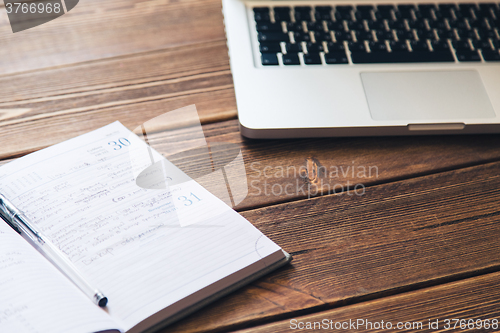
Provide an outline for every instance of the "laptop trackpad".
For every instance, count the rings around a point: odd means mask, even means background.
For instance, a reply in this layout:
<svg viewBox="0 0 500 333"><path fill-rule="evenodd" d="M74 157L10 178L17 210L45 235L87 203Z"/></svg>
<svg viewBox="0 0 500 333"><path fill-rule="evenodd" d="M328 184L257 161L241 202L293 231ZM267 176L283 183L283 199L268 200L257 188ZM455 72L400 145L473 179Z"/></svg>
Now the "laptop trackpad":
<svg viewBox="0 0 500 333"><path fill-rule="evenodd" d="M372 119L377 120L451 120L457 121L463 118L491 118L496 116L478 72L474 70L460 71L412 72L370 72L360 73Z"/></svg>

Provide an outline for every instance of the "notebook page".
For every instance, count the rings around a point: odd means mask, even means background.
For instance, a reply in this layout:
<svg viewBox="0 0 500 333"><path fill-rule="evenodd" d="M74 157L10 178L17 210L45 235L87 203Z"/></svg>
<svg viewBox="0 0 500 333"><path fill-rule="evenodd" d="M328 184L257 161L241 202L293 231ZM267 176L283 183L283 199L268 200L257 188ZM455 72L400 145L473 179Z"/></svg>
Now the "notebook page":
<svg viewBox="0 0 500 333"><path fill-rule="evenodd" d="M108 312L127 329L158 311L211 284L281 249L239 215L192 180L117 122L95 131L16 160L0 168L0 190L37 225L39 229L61 249L96 287L109 298ZM164 172L176 185L160 189L145 189L136 184L137 173L159 162L161 167L150 172ZM143 152L144 158L136 159Z"/></svg>
<svg viewBox="0 0 500 333"><path fill-rule="evenodd" d="M26 241L1 219L0 227L0 332L8 332L31 333L40 332L83 333L117 329L117 325L109 315L95 305L77 289Z"/></svg>

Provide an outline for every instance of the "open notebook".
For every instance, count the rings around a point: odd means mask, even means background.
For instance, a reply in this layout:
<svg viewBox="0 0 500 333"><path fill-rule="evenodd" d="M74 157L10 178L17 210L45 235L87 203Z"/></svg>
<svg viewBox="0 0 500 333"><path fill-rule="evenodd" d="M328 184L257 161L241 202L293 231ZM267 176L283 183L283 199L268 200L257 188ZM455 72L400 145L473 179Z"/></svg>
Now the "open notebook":
<svg viewBox="0 0 500 333"><path fill-rule="evenodd" d="M38 252L6 223L0 222L0 332L139 332L156 330L288 262L291 257L237 213L182 172L118 122L97 130L28 155L0 167L0 191L37 226L39 230L67 255L92 285L100 289L110 299L106 309L99 308ZM169 181L165 186L139 186L136 178L162 171ZM148 169L153 159L160 168Z"/></svg>

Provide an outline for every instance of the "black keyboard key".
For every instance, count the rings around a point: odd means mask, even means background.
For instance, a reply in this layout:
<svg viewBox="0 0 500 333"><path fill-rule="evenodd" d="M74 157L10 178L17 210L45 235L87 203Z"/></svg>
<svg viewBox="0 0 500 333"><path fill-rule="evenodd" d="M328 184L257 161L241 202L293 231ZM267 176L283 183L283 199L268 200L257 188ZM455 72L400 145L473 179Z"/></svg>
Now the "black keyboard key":
<svg viewBox="0 0 500 333"><path fill-rule="evenodd" d="M412 31L402 30L396 30L396 34L399 40L413 40L415 39L414 35Z"/></svg>
<svg viewBox="0 0 500 333"><path fill-rule="evenodd" d="M494 30L486 29L477 29L478 34L481 36L481 39L487 39L489 38L496 39L496 35Z"/></svg>
<svg viewBox="0 0 500 333"><path fill-rule="evenodd" d="M481 3L483 4L479 4L479 11L475 13L478 14L482 16L482 17L493 18L492 10L496 10L497 8L496 4L492 3Z"/></svg>
<svg viewBox="0 0 500 333"><path fill-rule="evenodd" d="M371 52L375 52L388 51L387 49L387 45L385 43L381 42L369 42L369 47L371 51Z"/></svg>
<svg viewBox="0 0 500 333"><path fill-rule="evenodd" d="M356 38L359 41L365 41L363 40L369 41L373 41L373 33L372 35L371 31L357 31L359 32L355 32Z"/></svg>
<svg viewBox="0 0 500 333"><path fill-rule="evenodd" d="M458 61L463 62L472 62L481 61L481 59L478 52L477 51L463 50L456 50L456 54Z"/></svg>
<svg viewBox="0 0 500 333"><path fill-rule="evenodd" d="M448 30L448 27L445 20L443 19L440 19L436 20L428 20L429 27L432 29Z"/></svg>
<svg viewBox="0 0 500 333"><path fill-rule="evenodd" d="M310 53L308 54L304 54L304 63L308 65L319 64L321 64L321 58L319 54L317 53Z"/></svg>
<svg viewBox="0 0 500 333"><path fill-rule="evenodd" d="M253 9L254 13L258 13L256 12L263 13L269 13L269 8L267 7L254 7Z"/></svg>
<svg viewBox="0 0 500 333"><path fill-rule="evenodd" d="M302 32L295 32L293 35L296 43L297 42L298 43L303 41L307 42L311 41L311 37L310 37L309 33Z"/></svg>
<svg viewBox="0 0 500 333"><path fill-rule="evenodd" d="M334 33L336 41L350 41L352 40L352 36L350 32L340 31L335 31Z"/></svg>
<svg viewBox="0 0 500 333"><path fill-rule="evenodd" d="M290 10L290 8L288 7L274 7L274 13L275 21L278 22L284 21L288 22L291 21Z"/></svg>
<svg viewBox="0 0 500 333"><path fill-rule="evenodd" d="M400 21L389 21L387 22L389 27L389 29L398 30L406 30L406 26L404 21L402 20L398 20Z"/></svg>
<svg viewBox="0 0 500 333"><path fill-rule="evenodd" d="M265 7L256 7L258 8L253 8L254 14L254 18L256 22L269 22L270 20L269 8Z"/></svg>
<svg viewBox="0 0 500 333"><path fill-rule="evenodd" d="M329 30L332 31L344 31L345 29L343 23L340 21L328 21L327 24Z"/></svg>
<svg viewBox="0 0 500 333"><path fill-rule="evenodd" d="M453 28L468 30L468 26L466 20L462 18L461 19L453 20L448 20L450 27Z"/></svg>
<svg viewBox="0 0 500 333"><path fill-rule="evenodd" d="M441 40L439 41L432 41L431 44L433 50L436 51L445 51L450 49L448 42Z"/></svg>
<svg viewBox="0 0 500 333"><path fill-rule="evenodd" d="M359 20L372 20L372 12L374 9L374 7L370 5L359 5L357 6L356 7L356 11L355 15L358 21Z"/></svg>
<svg viewBox="0 0 500 333"><path fill-rule="evenodd" d="M360 21L367 20L373 20L371 12L362 12L356 11L355 14L356 20Z"/></svg>
<svg viewBox="0 0 500 333"><path fill-rule="evenodd" d="M303 52L303 49L301 44L296 44L286 43L285 46L286 52L289 53L294 53Z"/></svg>
<svg viewBox="0 0 500 333"><path fill-rule="evenodd" d="M258 40L261 42L265 42L269 41L269 42L273 41L282 42L280 41L288 42L289 38L288 34L284 33L276 32L270 32L266 33L260 32L262 33L258 33Z"/></svg>
<svg viewBox="0 0 500 333"><path fill-rule="evenodd" d="M295 20L300 22L301 21L311 21L311 7L307 6L299 6L294 8L295 12Z"/></svg>
<svg viewBox="0 0 500 333"><path fill-rule="evenodd" d="M354 8L353 6L349 5L343 5L339 6L336 6L335 9L336 11L341 12L349 12L353 10Z"/></svg>
<svg viewBox="0 0 500 333"><path fill-rule="evenodd" d="M351 6L336 6L335 9L335 18L338 20L352 20L352 14L353 7Z"/></svg>
<svg viewBox="0 0 500 333"><path fill-rule="evenodd" d="M329 53L340 52L346 53L345 52L345 47L343 43L341 42L328 42L327 44L327 48Z"/></svg>
<svg viewBox="0 0 500 333"><path fill-rule="evenodd" d="M351 54L352 63L400 63L445 62L454 62L454 59L450 51L437 51L435 52L373 52L369 53L359 52L355 52Z"/></svg>
<svg viewBox="0 0 500 333"><path fill-rule="evenodd" d="M376 36L379 41L386 40L392 41L395 39L392 31L375 31Z"/></svg>
<svg viewBox="0 0 500 333"><path fill-rule="evenodd" d="M378 5L377 8L378 11L382 11L386 12L397 9L392 5Z"/></svg>
<svg viewBox="0 0 500 333"><path fill-rule="evenodd" d="M306 46L308 53L317 53L325 51L322 43L307 43Z"/></svg>
<svg viewBox="0 0 500 333"><path fill-rule="evenodd" d="M260 22L258 22L256 26L257 31L262 32L268 32L266 31L273 32L284 32L280 23Z"/></svg>
<svg viewBox="0 0 500 333"><path fill-rule="evenodd" d="M420 30L426 29L426 26L424 21L422 20L415 21L411 20L413 21L408 21L409 28L412 29L422 29Z"/></svg>
<svg viewBox="0 0 500 333"><path fill-rule="evenodd" d="M442 11L449 10L453 10L457 9L457 5L456 5L453 3L442 3L438 5L438 10Z"/></svg>
<svg viewBox="0 0 500 333"><path fill-rule="evenodd" d="M460 4L459 7L458 13L460 14L460 17L469 18L473 18L477 10L475 5L473 4Z"/></svg>
<svg viewBox="0 0 500 333"><path fill-rule="evenodd" d="M405 42L399 41L390 41L389 44L393 52L398 52L409 51L408 46Z"/></svg>
<svg viewBox="0 0 500 333"><path fill-rule="evenodd" d="M377 6L377 10L376 17L379 19L393 20L392 11L395 9L394 6L390 5L381 5Z"/></svg>
<svg viewBox="0 0 500 333"><path fill-rule="evenodd" d="M279 42L275 42L273 43L267 42L269 43L260 43L259 48L261 53L276 53L281 52L281 48Z"/></svg>
<svg viewBox="0 0 500 333"><path fill-rule="evenodd" d="M488 40L474 40L473 43L475 49L492 50L491 45Z"/></svg>
<svg viewBox="0 0 500 333"><path fill-rule="evenodd" d="M473 19L469 19L468 21L471 28L486 29L488 29L488 24L484 18L480 18L476 20Z"/></svg>
<svg viewBox="0 0 500 333"><path fill-rule="evenodd" d="M489 20L490 24L490 25L492 28L497 27L495 28L500 29L500 13L499 11L497 19L494 20L492 19Z"/></svg>
<svg viewBox="0 0 500 333"><path fill-rule="evenodd" d="M286 65L300 65L300 61L297 53L291 53L289 54L284 54L282 58L283 60L283 64Z"/></svg>
<svg viewBox="0 0 500 333"><path fill-rule="evenodd" d="M345 53L346 52L331 52L327 54L325 54L325 62L328 64L346 64L348 63L348 59Z"/></svg>
<svg viewBox="0 0 500 333"><path fill-rule="evenodd" d="M364 31L366 30L363 22L361 21L351 21L347 24L349 28L349 29L353 31Z"/></svg>
<svg viewBox="0 0 500 333"><path fill-rule="evenodd" d="M324 31L323 23L321 22L307 22L307 27L309 31L315 31L320 32Z"/></svg>
<svg viewBox="0 0 500 333"><path fill-rule="evenodd" d="M287 25L287 30L291 32L302 32L304 31L303 26L301 22L288 22Z"/></svg>
<svg viewBox="0 0 500 333"><path fill-rule="evenodd" d="M428 44L424 41L413 41L409 43L411 47L414 52L421 51L430 51Z"/></svg>
<svg viewBox="0 0 500 333"><path fill-rule="evenodd" d="M439 39L443 40L448 39L457 40L454 30L446 30L436 29L436 32L439 38Z"/></svg>
<svg viewBox="0 0 500 333"><path fill-rule="evenodd" d="M332 38L330 32L326 32L322 31L324 32L318 32L314 33L315 38L316 42L327 41L332 41Z"/></svg>
<svg viewBox="0 0 500 333"><path fill-rule="evenodd" d="M356 11L367 12L369 12L375 9L374 8L372 5L359 5L357 6L356 7Z"/></svg>
<svg viewBox="0 0 500 333"><path fill-rule="evenodd" d="M368 27L371 30L386 30L385 23L384 25L384 21L367 21Z"/></svg>
<svg viewBox="0 0 500 333"><path fill-rule="evenodd" d="M277 65L279 64L278 59L276 54L272 53L265 53L261 55L261 57L262 65L266 65L264 66L271 65Z"/></svg>
<svg viewBox="0 0 500 333"><path fill-rule="evenodd" d="M416 9L414 5L398 5L397 7L398 15L400 18L407 19L412 19L412 10Z"/></svg>
<svg viewBox="0 0 500 333"><path fill-rule="evenodd" d="M431 40L435 40L435 36L433 31L431 30L420 30L420 29L415 31L420 41L421 40L425 40L427 39Z"/></svg>
<svg viewBox="0 0 500 333"><path fill-rule="evenodd" d="M423 18L432 19L433 17L432 13L434 12L432 11L438 9L432 4L421 4L419 5L418 6L418 10L419 16Z"/></svg>
<svg viewBox="0 0 500 333"><path fill-rule="evenodd" d="M453 19L453 12L456 7L454 4L439 4L438 6L438 10L440 14L440 16L445 18L452 19Z"/></svg>
<svg viewBox="0 0 500 333"><path fill-rule="evenodd" d="M498 50L481 50L482 54L485 61L500 61L500 54Z"/></svg>
<svg viewBox="0 0 500 333"><path fill-rule="evenodd" d="M461 40L469 39L475 39L476 37L475 33L473 30L459 29L454 29Z"/></svg>
<svg viewBox="0 0 500 333"><path fill-rule="evenodd" d="M331 15L332 9L332 7L330 6L319 6L315 7L315 17L317 21L319 21L323 20L328 21L332 19Z"/></svg>
<svg viewBox="0 0 500 333"><path fill-rule="evenodd" d="M461 40L459 41L453 41L452 44L454 49L457 50L469 50L470 52L471 48L469 43L470 42Z"/></svg>
<svg viewBox="0 0 500 333"><path fill-rule="evenodd" d="M364 43L360 42L350 42L349 44L348 42L348 47L351 52L365 52L367 51Z"/></svg>

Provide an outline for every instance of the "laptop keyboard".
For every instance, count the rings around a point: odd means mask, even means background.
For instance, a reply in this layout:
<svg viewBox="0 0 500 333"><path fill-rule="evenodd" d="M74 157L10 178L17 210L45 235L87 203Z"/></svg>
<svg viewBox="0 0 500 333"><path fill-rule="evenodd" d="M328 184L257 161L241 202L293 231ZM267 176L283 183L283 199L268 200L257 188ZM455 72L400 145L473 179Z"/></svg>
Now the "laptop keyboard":
<svg viewBox="0 0 500 333"><path fill-rule="evenodd" d="M394 63L465 62L485 62L500 61L499 45L500 41L500 7L495 3L463 4L447 4L390 5L324 6L297 6L257 7L253 8L262 66L277 66L281 64L288 66L296 65Z"/></svg>

